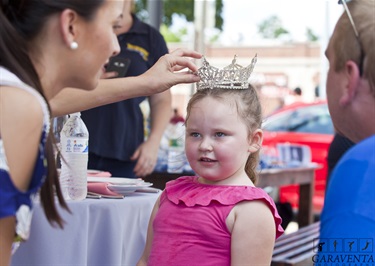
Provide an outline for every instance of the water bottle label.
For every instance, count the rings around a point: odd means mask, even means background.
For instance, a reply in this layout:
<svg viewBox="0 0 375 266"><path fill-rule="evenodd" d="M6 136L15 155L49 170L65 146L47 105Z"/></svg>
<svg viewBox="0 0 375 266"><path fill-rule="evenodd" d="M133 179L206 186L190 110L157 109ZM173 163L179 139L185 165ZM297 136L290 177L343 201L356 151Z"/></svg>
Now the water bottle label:
<svg viewBox="0 0 375 266"><path fill-rule="evenodd" d="M172 147L183 147L184 145L183 140L182 138L178 138L176 139L170 139L169 142L169 146Z"/></svg>
<svg viewBox="0 0 375 266"><path fill-rule="evenodd" d="M72 153L80 153L80 154L84 153L88 153L88 139L78 138L71 137L67 137L66 140L66 144L62 143L62 149L65 149L61 152Z"/></svg>

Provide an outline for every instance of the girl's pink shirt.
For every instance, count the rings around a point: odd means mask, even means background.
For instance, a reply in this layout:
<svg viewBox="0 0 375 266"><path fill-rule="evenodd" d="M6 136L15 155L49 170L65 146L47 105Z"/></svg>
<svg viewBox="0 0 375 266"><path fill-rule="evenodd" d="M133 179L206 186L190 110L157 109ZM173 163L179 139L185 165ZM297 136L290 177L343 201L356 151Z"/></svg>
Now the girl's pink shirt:
<svg viewBox="0 0 375 266"><path fill-rule="evenodd" d="M226 226L226 218L234 206L241 201L261 200L265 202L273 214L275 222L276 232L276 238L280 236L283 232L281 225L281 220L273 200L263 189L249 186L220 186L200 184L195 176L185 176L168 183L165 190L161 196L159 209L153 224L153 241L148 263L149 266L156 265L211 265L215 266L224 265L230 265L231 235Z"/></svg>

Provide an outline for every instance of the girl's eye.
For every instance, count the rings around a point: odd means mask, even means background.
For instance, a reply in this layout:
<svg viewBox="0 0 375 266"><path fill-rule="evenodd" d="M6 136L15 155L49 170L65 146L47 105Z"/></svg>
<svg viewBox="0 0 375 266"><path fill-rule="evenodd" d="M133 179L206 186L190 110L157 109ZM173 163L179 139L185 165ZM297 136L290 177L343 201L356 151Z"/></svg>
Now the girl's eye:
<svg viewBox="0 0 375 266"><path fill-rule="evenodd" d="M199 133L193 132L190 134L192 137L198 137L201 135Z"/></svg>
<svg viewBox="0 0 375 266"><path fill-rule="evenodd" d="M222 132L217 132L215 135L218 137L223 137L226 135Z"/></svg>

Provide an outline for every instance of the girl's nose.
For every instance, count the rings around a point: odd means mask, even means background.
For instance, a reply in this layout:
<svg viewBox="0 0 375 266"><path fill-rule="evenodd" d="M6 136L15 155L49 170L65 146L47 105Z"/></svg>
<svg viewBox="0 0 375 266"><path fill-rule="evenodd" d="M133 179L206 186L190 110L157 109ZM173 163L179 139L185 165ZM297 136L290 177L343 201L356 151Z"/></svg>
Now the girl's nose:
<svg viewBox="0 0 375 266"><path fill-rule="evenodd" d="M212 151L213 149L212 144L209 138L203 138L199 146L199 149L203 151Z"/></svg>

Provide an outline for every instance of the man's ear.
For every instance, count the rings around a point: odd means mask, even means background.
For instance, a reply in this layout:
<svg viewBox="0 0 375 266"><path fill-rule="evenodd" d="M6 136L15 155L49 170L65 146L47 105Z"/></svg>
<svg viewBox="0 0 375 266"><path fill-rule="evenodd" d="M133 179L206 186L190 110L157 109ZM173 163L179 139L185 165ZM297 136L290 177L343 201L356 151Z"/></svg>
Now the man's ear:
<svg viewBox="0 0 375 266"><path fill-rule="evenodd" d="M360 74L358 65L353 61L350 60L346 62L345 67L345 77L347 82L346 83L345 89L341 97L340 98L340 104L342 105L346 105L351 102L353 98L354 98L357 91L356 91L358 87L360 80Z"/></svg>
<svg viewBox="0 0 375 266"><path fill-rule="evenodd" d="M78 14L74 11L70 9L65 9L62 13L61 11L59 22L60 20L60 28L62 35L63 40L67 47L70 47L71 43L73 42L77 39L78 35Z"/></svg>
<svg viewBox="0 0 375 266"><path fill-rule="evenodd" d="M263 139L263 131L260 129L256 129L258 130L254 131L251 137L249 145L249 150L247 150L251 153L254 153L258 151L261 147Z"/></svg>

